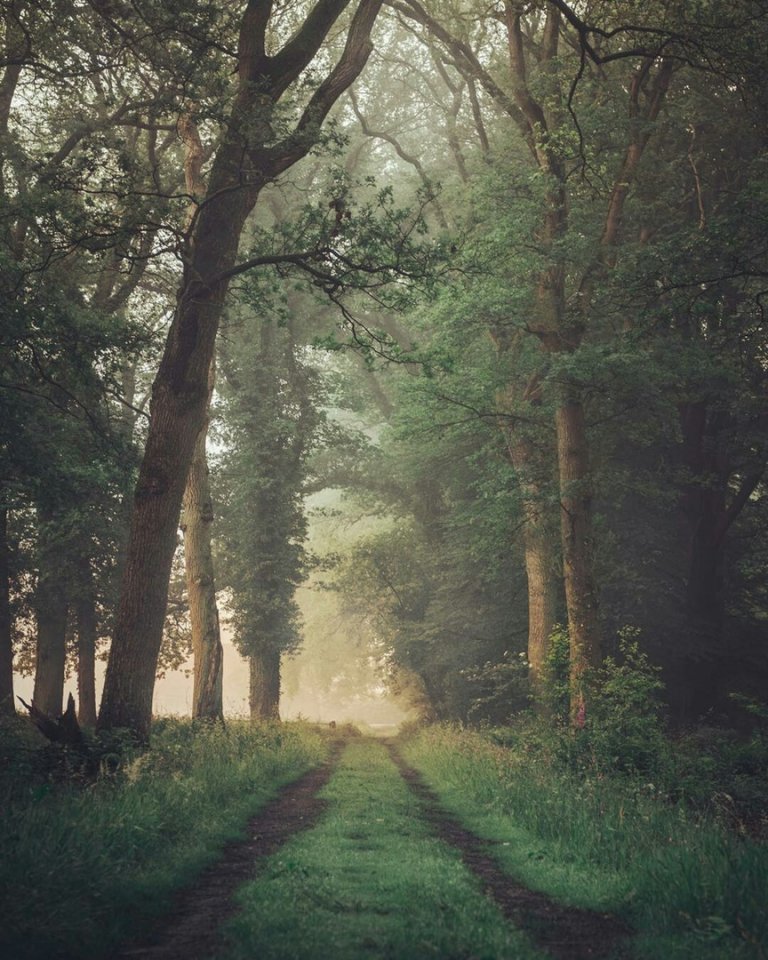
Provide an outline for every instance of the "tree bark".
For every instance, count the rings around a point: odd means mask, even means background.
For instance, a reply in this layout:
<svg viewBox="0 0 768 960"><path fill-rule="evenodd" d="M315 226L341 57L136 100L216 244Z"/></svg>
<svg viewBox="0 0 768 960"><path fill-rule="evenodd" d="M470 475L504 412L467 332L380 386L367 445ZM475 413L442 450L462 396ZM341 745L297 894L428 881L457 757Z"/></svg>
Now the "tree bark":
<svg viewBox="0 0 768 960"><path fill-rule="evenodd" d="M0 510L0 715L15 715L13 680L13 651L12 622L10 602L10 571L8 537L8 509L3 506Z"/></svg>
<svg viewBox="0 0 768 960"><path fill-rule="evenodd" d="M228 164L221 164L210 205L201 209L192 263L185 273L185 279L160 369L153 385L149 433L135 493L133 514L115 627L99 721L100 728L129 727L142 740L148 739L156 665L161 643L171 565L176 543L181 503L196 441L206 416L208 371L227 282L212 279L234 264L240 230L255 201L252 189L239 190L231 183L232 143L227 145ZM212 278L210 283L195 278Z"/></svg>
<svg viewBox="0 0 768 960"><path fill-rule="evenodd" d="M526 524L523 535L524 545L524 560L527 579L528 609L528 644L527 653L532 690L538 702L541 698L544 670L557 617L557 586L554 571L554 552L539 509L534 515L526 508Z"/></svg>
<svg viewBox="0 0 768 960"><path fill-rule="evenodd" d="M196 443L183 501L183 522L186 580L191 622L194 665L192 718L223 720L223 650L220 637L219 617L216 599L215 577L211 541L211 528L214 518L206 451L208 421L207 417ZM213 364L210 376L211 390L213 385Z"/></svg>
<svg viewBox="0 0 768 960"><path fill-rule="evenodd" d="M249 658L250 681L249 690L249 702L251 719L256 722L260 721L279 720L280 678L280 652L272 647L265 647L257 653L252 653Z"/></svg>
<svg viewBox="0 0 768 960"><path fill-rule="evenodd" d="M97 719L95 675L97 632L97 621L95 587L88 557L84 557L79 560L78 579L78 591L75 606L77 629L77 677L78 699L77 715L79 724L83 727L95 727Z"/></svg>
<svg viewBox="0 0 768 960"><path fill-rule="evenodd" d="M558 586L556 572L556 551L547 522L540 489L533 480L521 480L523 498L523 536L524 562L527 580L528 624L527 656L532 690L538 701L541 693L545 662L549 651L550 641L557 619L558 597ZM518 442L509 457L521 477L530 469L531 450L520 449L526 444Z"/></svg>
<svg viewBox="0 0 768 960"><path fill-rule="evenodd" d="M297 32L275 56L266 55L266 32L272 5L250 0L243 14L238 50L238 87L222 144L213 159L207 192L191 231L177 306L158 373L153 384L148 436L136 491L127 555L99 721L100 728L129 728L141 741L148 741L154 683L183 494L196 442L205 421L208 393L208 374L230 274L235 264L241 232L264 184L304 157L316 141L318 128L337 99L357 77L371 52L370 33L382 0L361 0L348 31L346 47L338 63L316 89L292 133L273 147L270 119L280 98L308 67L349 0L319 0Z"/></svg>
<svg viewBox="0 0 768 960"><path fill-rule="evenodd" d="M602 638L598 610L598 591L594 576L593 548L592 495L588 456L588 446L583 406L575 390L567 385L563 389L564 395L556 412L561 505L561 522L564 576L570 643L571 710L574 721L581 722L585 708L585 677L591 669L599 665L602 659Z"/></svg>
<svg viewBox="0 0 768 960"><path fill-rule="evenodd" d="M541 702L543 674L551 636L557 620L559 585L556 571L557 567L556 527L550 529L545 483L547 471L542 470L541 455L524 431L524 427L515 421L515 387L511 385L497 395L497 405L505 415L504 433L507 457L515 473L522 497L524 563L527 581L528 621L527 657L532 688L536 701ZM541 395L541 376L534 373L523 392L522 400L528 413L539 404ZM502 341L494 336L494 342L499 346Z"/></svg>
<svg viewBox="0 0 768 960"><path fill-rule="evenodd" d="M39 553L39 574L35 599L37 626L36 668L32 703L37 709L50 716L57 717L62 714L66 653L66 633L68 609L67 589L63 571L65 567L62 556L50 539L45 521L41 526Z"/></svg>
<svg viewBox="0 0 768 960"><path fill-rule="evenodd" d="M598 595L593 566L593 533L588 444L583 406L577 385L569 382L561 388L555 415L561 511L561 540L565 594L570 643L571 697L572 718L576 724L583 722L585 707L584 679L590 668L602 659L602 639L598 613ZM522 121L521 128L539 168L549 179L539 236L543 248L549 252L550 261L540 276L537 293L538 316L533 327L545 351L553 354L574 352L582 344L584 325L566 316L566 273L556 249L566 235L569 222L568 196L564 160L546 134L560 125L557 110L551 116L545 104L535 98L528 84L521 9L508 0L505 4L510 65L516 84L513 94ZM561 14L549 6L540 49L541 64L549 63L557 56Z"/></svg>

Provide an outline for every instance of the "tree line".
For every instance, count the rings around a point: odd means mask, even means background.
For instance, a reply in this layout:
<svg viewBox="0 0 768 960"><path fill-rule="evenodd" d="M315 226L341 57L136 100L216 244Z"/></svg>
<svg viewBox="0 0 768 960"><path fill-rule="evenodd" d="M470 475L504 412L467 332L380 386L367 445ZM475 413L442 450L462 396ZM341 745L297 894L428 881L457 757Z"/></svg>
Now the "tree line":
<svg viewBox="0 0 768 960"><path fill-rule="evenodd" d="M301 643L294 591L309 569L305 496L333 487L387 522L338 560L330 579L361 634L384 658L390 679L438 716L510 715L522 671L540 695L558 625L568 632L571 722L580 724L589 710L589 679L628 628L665 672L669 702L681 720L726 707L730 693L753 694L765 674L765 183L764 11L759 3L590 4L403 0L290 4L254 0L226 10L190 0L172 12L153 2L69 4L5 2L0 83L0 281L3 285L2 435L0 493L0 702L13 711L12 662L35 672L34 706L59 714L68 655L77 669L80 723L148 735L157 665L183 657L189 632L196 660L194 714L221 717L221 647L216 589L225 594L236 638L250 662L253 715L277 715L281 656ZM110 652L98 717L93 663L106 642ZM182 528L186 574L173 565ZM184 578L187 612L175 602Z"/></svg>

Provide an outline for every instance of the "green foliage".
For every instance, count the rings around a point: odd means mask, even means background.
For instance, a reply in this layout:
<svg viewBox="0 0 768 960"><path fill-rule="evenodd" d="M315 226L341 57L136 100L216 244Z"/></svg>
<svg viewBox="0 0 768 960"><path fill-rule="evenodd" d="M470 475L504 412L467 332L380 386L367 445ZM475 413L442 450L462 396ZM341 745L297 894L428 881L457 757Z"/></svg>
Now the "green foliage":
<svg viewBox="0 0 768 960"><path fill-rule="evenodd" d="M647 655L639 649L637 631L626 627L619 640L619 658L607 657L591 684L592 691L588 698L587 716L583 731L590 755L597 769L637 773L652 776L660 774L669 759L669 749L663 731L659 693L663 688L658 669L651 664Z"/></svg>
<svg viewBox="0 0 768 960"><path fill-rule="evenodd" d="M492 722L506 722L516 714L529 708L531 700L529 668L525 653L511 654L505 650L500 661L489 661L477 668L466 669L461 673L473 687L474 698L468 712L469 719L473 721L480 719Z"/></svg>
<svg viewBox="0 0 768 960"><path fill-rule="evenodd" d="M555 722L563 726L570 723L570 641L567 629L558 623L552 631L543 665L541 693L542 705Z"/></svg>
<svg viewBox="0 0 768 960"><path fill-rule="evenodd" d="M322 415L318 408L319 381L316 370L303 357L292 326L281 327L270 319L261 321L243 307L243 315L232 326L232 336L239 349L225 357L222 366L225 377L220 414L227 445L221 459L219 481L215 489L220 506L219 547L219 587L228 588L235 640L243 654L263 648L289 652L299 644L298 612L293 593L305 574L307 559L305 550L306 526L302 496L307 473L307 459L315 445Z"/></svg>
<svg viewBox="0 0 768 960"><path fill-rule="evenodd" d="M567 629L558 625L552 633L544 665L540 696L542 712L551 727L548 734L562 759L568 763L587 767L595 772L620 772L663 778L669 761L669 748L664 734L661 694L663 687L659 672L639 646L639 631L626 626L619 634L616 656L607 656L601 666L586 678L587 706L583 726L573 729L570 713L569 637Z"/></svg>
<svg viewBox="0 0 768 960"><path fill-rule="evenodd" d="M326 747L317 733L298 725L253 727L236 721L224 726L163 719L154 727L151 751L120 760L89 787L33 781L23 796L5 779L19 770L5 774L2 782L4 814L0 834L0 887L3 891L3 925L0 942L4 954L24 960L113 956L116 945L161 914L170 892L188 882L217 855L226 841L239 836L248 817L269 799L277 788L323 758Z"/></svg>
<svg viewBox="0 0 768 960"><path fill-rule="evenodd" d="M676 737L673 743L673 761L665 786L672 796L682 798L687 803L720 819L732 829L745 836L753 835L765 837L768 831L768 739L764 732L755 731L749 738L721 728L702 726Z"/></svg>

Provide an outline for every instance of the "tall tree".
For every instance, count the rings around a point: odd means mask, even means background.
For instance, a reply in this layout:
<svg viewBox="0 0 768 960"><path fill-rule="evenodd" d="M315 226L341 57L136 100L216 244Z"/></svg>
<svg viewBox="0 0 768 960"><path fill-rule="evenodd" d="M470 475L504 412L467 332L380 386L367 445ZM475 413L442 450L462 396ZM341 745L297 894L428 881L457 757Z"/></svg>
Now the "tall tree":
<svg viewBox="0 0 768 960"><path fill-rule="evenodd" d="M185 243L185 266L175 314L153 389L149 432L137 487L124 577L99 720L101 728L128 727L141 739L148 738L155 667L161 639L169 576L183 492L195 445L206 414L208 376L217 330L230 278L238 270L237 255L241 233L263 187L307 154L317 141L320 126L331 108L362 70L371 50L370 34L382 0L360 0L347 29L345 46L335 66L317 84L298 118L282 136L279 104L316 58L330 32L350 3L346 0L318 0L292 37L273 55L266 52L273 3L251 0L245 8L239 29L236 90L220 144L213 157L206 193Z"/></svg>
<svg viewBox="0 0 768 960"><path fill-rule="evenodd" d="M248 658L250 673L250 709L253 720L277 719L279 713L281 657L296 649L300 641L295 590L304 577L307 560L305 551L306 523L303 500L308 455L317 441L317 431L321 422L315 370L301 357L294 330L298 318L290 317L282 327L240 309L240 323L229 322L228 360L221 363L226 380L222 413L229 450L223 458L221 477L222 496L221 563L223 582L229 591L234 640L241 653Z"/></svg>
<svg viewBox="0 0 768 960"><path fill-rule="evenodd" d="M449 23L432 14L416 0L407 0L394 6L419 24L452 56L452 62L487 93L511 121L522 138L539 179L539 216L533 234L538 263L535 267L535 292L525 327L538 340L544 355L559 357L579 351L590 324L590 283L597 267L611 262L626 198L668 86L671 71L668 63L658 64L663 44L645 55L630 84L630 137L607 203L600 254L576 282L579 309L569 303L575 280L563 252L573 226L570 152L572 148L565 132L570 120L566 106L573 98L573 74L562 67L567 28L581 23L564 3L545 3L533 13L524 4L505 0L503 26L509 82L497 79L483 63L480 55ZM568 375L566 363L558 383L554 417L557 438L556 451L560 488L562 558L570 640L574 716L584 711L584 674L602 660L602 643L593 555L595 540L592 516L593 485L584 403L578 379ZM541 565L531 562L532 605L541 603ZM585 71L587 49L574 65L576 79ZM640 110L640 95L650 89L647 106ZM533 528L530 545L541 541ZM630 56L624 49L613 60ZM576 49L584 36L580 32L576 38ZM519 458L523 450L511 447Z"/></svg>
<svg viewBox="0 0 768 960"><path fill-rule="evenodd" d="M210 416L206 416L196 442L183 500L182 530L184 534L184 548L187 594L190 610L194 671L192 718L219 720L223 718L223 648L221 644L219 614L216 597L216 582L211 533L214 515L207 455L207 441ZM205 195L205 185L202 174L205 152L197 127L188 114L179 119L178 130L185 148L184 171L187 191L194 200L188 213L187 230L193 222L197 204ZM209 408L215 384L215 360L212 359L209 373L208 394Z"/></svg>
<svg viewBox="0 0 768 960"><path fill-rule="evenodd" d="M181 527L184 535L184 551L187 591L191 621L194 673L192 718L217 720L223 718L223 648L221 644L219 614L216 598L216 589L211 530L214 519L213 503L206 452L209 417L206 421L197 438L184 495ZM212 393L215 374L212 362L210 376L210 392Z"/></svg>

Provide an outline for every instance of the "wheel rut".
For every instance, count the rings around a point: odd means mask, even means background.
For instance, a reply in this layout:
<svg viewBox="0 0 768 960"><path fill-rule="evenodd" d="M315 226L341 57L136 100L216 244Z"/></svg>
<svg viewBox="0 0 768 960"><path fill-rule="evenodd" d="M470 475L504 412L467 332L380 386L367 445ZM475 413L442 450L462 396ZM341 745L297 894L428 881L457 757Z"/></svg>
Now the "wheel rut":
<svg viewBox="0 0 768 960"><path fill-rule="evenodd" d="M437 795L424 781L420 773L406 763L393 743L387 742L391 757L411 790L421 803L423 816L439 838L457 848L465 865L482 881L486 894L498 904L506 918L528 934L535 943L557 960L627 960L631 955L628 945L632 930L614 915L567 906L515 882L498 864L488 850L489 844L467 829L443 807Z"/></svg>
<svg viewBox="0 0 768 960"><path fill-rule="evenodd" d="M293 835L311 827L323 813L326 803L317 794L331 777L346 743L340 739L334 743L328 758L323 764L310 770L297 780L284 786L264 808L250 820L246 829L247 840L231 842L223 849L220 859L204 870L192 884L177 894L160 924L144 938L138 938L131 944L113 955L113 960L208 960L221 945L221 925L238 910L232 896L238 887L256 875L260 861L276 851Z"/></svg>

